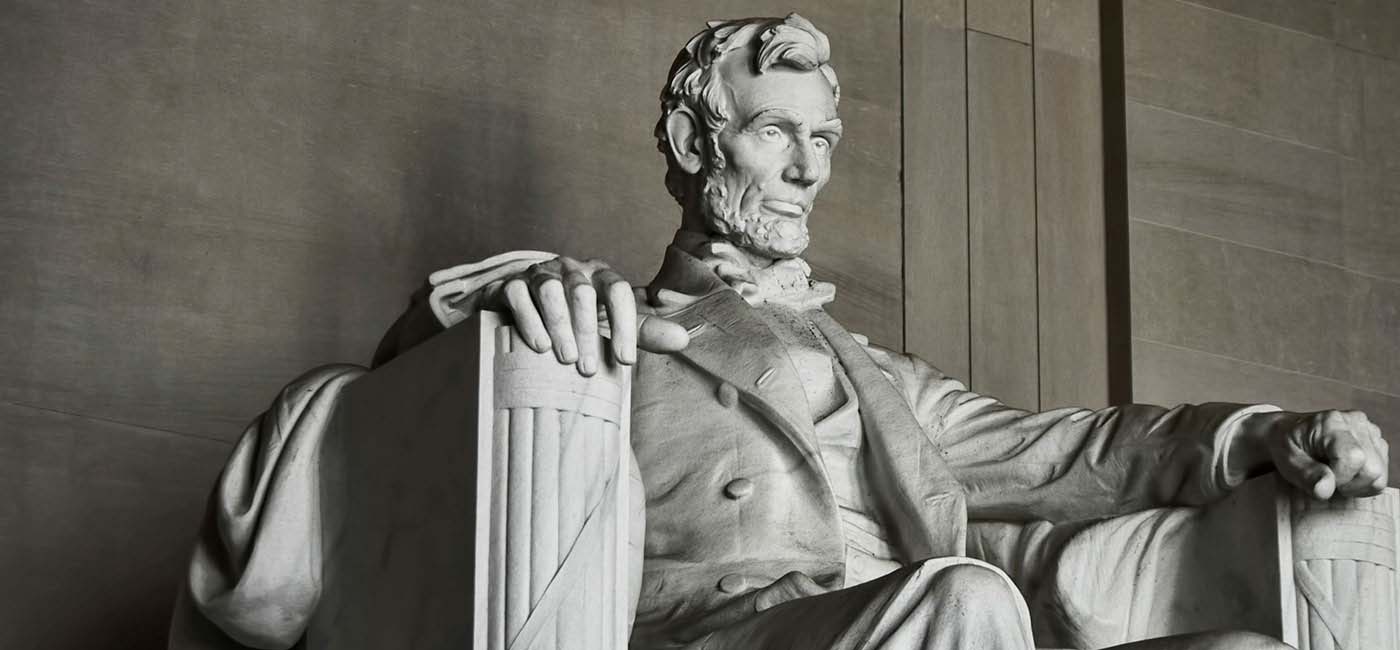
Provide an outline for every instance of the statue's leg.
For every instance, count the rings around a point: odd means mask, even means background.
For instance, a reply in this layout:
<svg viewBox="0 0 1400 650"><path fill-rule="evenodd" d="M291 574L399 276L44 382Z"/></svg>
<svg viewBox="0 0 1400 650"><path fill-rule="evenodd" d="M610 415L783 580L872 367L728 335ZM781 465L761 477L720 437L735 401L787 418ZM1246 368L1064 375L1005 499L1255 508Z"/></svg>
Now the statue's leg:
<svg viewBox="0 0 1400 650"><path fill-rule="evenodd" d="M1271 637L1249 632L1227 631L1225 632L1208 632L1164 637L1115 646L1104 650L1292 650L1291 646Z"/></svg>
<svg viewBox="0 0 1400 650"><path fill-rule="evenodd" d="M1019 593L1007 577L992 566L964 558L946 558L924 561L859 586L783 603L737 624L711 634L689 647L695 650L826 648L845 650L904 649L921 650L952 650L971 648L991 650L1031 650L1033 646L1028 613Z"/></svg>

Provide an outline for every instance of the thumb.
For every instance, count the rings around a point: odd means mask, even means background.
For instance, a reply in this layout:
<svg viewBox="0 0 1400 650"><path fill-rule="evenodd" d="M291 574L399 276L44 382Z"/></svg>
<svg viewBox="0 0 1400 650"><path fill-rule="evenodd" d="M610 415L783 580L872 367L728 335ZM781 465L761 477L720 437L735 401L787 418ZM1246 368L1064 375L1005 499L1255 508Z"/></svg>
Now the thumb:
<svg viewBox="0 0 1400 650"><path fill-rule="evenodd" d="M649 352L664 354L676 352L684 349L689 345L690 337L685 328L679 324L659 316L653 315L641 314L638 329L638 347Z"/></svg>
<svg viewBox="0 0 1400 650"><path fill-rule="evenodd" d="M769 586L762 589L757 592L754 605L755 610L763 611L777 605L796 599L820 594L826 591L809 576L804 573L792 571L780 578Z"/></svg>
<svg viewBox="0 0 1400 650"><path fill-rule="evenodd" d="M1337 485L1335 475L1331 469L1324 465L1318 464L1321 468L1316 474L1316 479L1312 484L1311 491L1313 496L1319 500L1328 500L1335 494Z"/></svg>
<svg viewBox="0 0 1400 650"><path fill-rule="evenodd" d="M766 586L739 595L701 617L698 621L674 632L675 636L683 640L697 639L708 633L751 617L756 613L789 601L826 592L826 590L804 573L793 571Z"/></svg>
<svg viewBox="0 0 1400 650"><path fill-rule="evenodd" d="M1291 444L1276 463L1278 472L1292 485L1300 489L1308 491L1314 498L1321 500L1331 499L1336 489L1336 478L1331 469L1308 454L1301 447Z"/></svg>

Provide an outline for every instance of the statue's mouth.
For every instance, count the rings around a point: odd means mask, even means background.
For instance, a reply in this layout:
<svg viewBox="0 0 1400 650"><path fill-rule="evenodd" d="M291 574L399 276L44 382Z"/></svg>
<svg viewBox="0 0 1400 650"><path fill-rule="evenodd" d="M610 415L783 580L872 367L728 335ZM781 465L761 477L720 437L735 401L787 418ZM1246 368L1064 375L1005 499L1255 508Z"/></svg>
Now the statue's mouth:
<svg viewBox="0 0 1400 650"><path fill-rule="evenodd" d="M774 199L768 199L763 201L761 205L767 211L782 216L792 218L799 218L805 215L807 211L805 206L797 203Z"/></svg>

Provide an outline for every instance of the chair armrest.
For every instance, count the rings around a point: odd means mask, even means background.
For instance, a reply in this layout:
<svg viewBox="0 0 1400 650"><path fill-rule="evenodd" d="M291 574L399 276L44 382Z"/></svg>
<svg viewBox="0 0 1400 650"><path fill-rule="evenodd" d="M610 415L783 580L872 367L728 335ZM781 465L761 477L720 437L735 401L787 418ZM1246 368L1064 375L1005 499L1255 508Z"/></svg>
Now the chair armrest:
<svg viewBox="0 0 1400 650"><path fill-rule="evenodd" d="M1314 501L1290 487L1279 488L1280 525L1291 528L1291 557L1279 556L1281 573L1292 575L1283 577L1284 607L1282 639L1301 650L1355 648L1400 649L1400 583L1397 577L1397 550L1400 544L1400 492L1391 487L1376 497L1360 499L1340 499L1324 502ZM1295 612L1292 618L1286 614L1290 603Z"/></svg>
<svg viewBox="0 0 1400 650"><path fill-rule="evenodd" d="M326 522L324 595L307 635L307 648L411 648L416 650L554 648L564 641L587 650L626 647L633 609L631 574L640 557L640 546L630 544L631 520L641 494L630 474L630 368L607 363L591 378L530 349L498 314L484 311L413 348L347 387L324 447L323 508Z"/></svg>
<svg viewBox="0 0 1400 650"><path fill-rule="evenodd" d="M1356 648L1400 650L1400 606L1397 576L1397 523L1400 519L1400 492L1392 487L1374 498L1316 501L1272 475L1251 480L1226 499L1204 509L1189 542L1197 550L1196 565L1183 572L1193 591L1179 594L1198 603L1193 616L1175 622L1181 632L1228 626L1245 627L1271 635L1302 650Z"/></svg>
<svg viewBox="0 0 1400 650"><path fill-rule="evenodd" d="M1272 475L1250 480L1221 501L1202 508L1163 508L1107 519L1088 525L1065 545L1039 594L1047 603L1035 609L1045 614L1041 621L1054 639L1079 647L1100 647L1162 636L1220 629L1239 629L1266 634L1305 650L1340 650L1344 648L1399 650L1397 559L1397 523L1400 519L1400 492L1390 488L1377 498L1320 502L1310 500Z"/></svg>

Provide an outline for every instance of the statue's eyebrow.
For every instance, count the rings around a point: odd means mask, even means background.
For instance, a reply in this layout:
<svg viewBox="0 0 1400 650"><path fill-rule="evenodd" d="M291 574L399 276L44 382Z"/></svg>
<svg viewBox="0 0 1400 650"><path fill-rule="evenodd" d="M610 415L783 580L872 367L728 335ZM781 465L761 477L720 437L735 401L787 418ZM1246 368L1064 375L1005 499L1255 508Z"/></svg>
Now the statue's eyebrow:
<svg viewBox="0 0 1400 650"><path fill-rule="evenodd" d="M799 128L807 127L806 121L801 113L784 107L769 107L758 110L747 119L747 125L751 125L766 117L780 117L789 121ZM817 132L834 133L839 136L843 130L842 121L838 118L832 118L819 124L813 131Z"/></svg>
<svg viewBox="0 0 1400 650"><path fill-rule="evenodd" d="M820 133L832 133L838 136L842 135L843 131L843 124L841 120L837 118L833 118L818 125L813 131Z"/></svg>
<svg viewBox="0 0 1400 650"><path fill-rule="evenodd" d="M766 117L781 117L799 127L805 126L805 120L801 114L796 111L787 108L779 107L767 107L759 110L752 114L748 119L746 124L751 125Z"/></svg>

